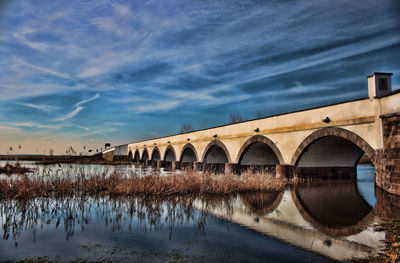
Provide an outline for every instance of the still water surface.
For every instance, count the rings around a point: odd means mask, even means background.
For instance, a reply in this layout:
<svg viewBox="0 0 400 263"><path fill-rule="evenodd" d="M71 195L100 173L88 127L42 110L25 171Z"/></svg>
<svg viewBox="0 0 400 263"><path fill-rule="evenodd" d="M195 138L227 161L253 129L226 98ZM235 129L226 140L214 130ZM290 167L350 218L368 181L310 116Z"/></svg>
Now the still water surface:
<svg viewBox="0 0 400 263"><path fill-rule="evenodd" d="M374 168L369 166L358 166L358 181L341 181L319 182L303 185L280 192L234 195L227 197L192 197L163 199L126 197L122 198L101 197L71 198L67 199L41 198L25 202L9 200L0 200L0 233L3 238L0 242L0 261L21 259L46 256L53 260L70 260L77 259L123 261L163 262L167 261L214 262L327 262L355 257L366 257L380 252L381 240L385 240L385 233L376 231L374 226L383 220L381 211L391 203L386 201L385 193L374 187ZM36 171L30 176L70 176L82 171L88 174L118 171L128 175L132 172L150 173L150 169L128 166L77 165L73 164L42 166L31 163L23 163Z"/></svg>

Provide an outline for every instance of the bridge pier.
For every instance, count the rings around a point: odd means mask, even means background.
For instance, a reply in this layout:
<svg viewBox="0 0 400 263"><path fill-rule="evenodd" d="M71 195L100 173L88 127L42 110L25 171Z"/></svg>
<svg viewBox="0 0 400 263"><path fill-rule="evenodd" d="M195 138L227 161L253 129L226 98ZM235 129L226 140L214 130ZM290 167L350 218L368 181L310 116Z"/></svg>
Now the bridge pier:
<svg viewBox="0 0 400 263"><path fill-rule="evenodd" d="M377 185L390 193L400 195L400 112L394 114L382 115L380 117L382 120L383 142L383 149L377 151L375 159L376 176L375 179Z"/></svg>
<svg viewBox="0 0 400 263"><path fill-rule="evenodd" d="M180 162L179 165L179 169L181 170L192 171L194 169L194 165L193 162Z"/></svg>
<svg viewBox="0 0 400 263"><path fill-rule="evenodd" d="M156 168L159 169L161 168L163 162L160 160L156 160Z"/></svg>
<svg viewBox="0 0 400 263"><path fill-rule="evenodd" d="M234 164L232 163L225 163L225 173L228 174L226 173L231 173L233 172L233 168Z"/></svg>
<svg viewBox="0 0 400 263"><path fill-rule="evenodd" d="M172 161L171 164L171 171L176 171L177 167L177 165L180 163L176 161Z"/></svg>
<svg viewBox="0 0 400 263"><path fill-rule="evenodd" d="M288 178L292 178L294 174L294 166L286 164L278 164L280 165L276 165L276 178L279 179Z"/></svg>
<svg viewBox="0 0 400 263"><path fill-rule="evenodd" d="M193 165L193 170L194 172L201 171L202 169L202 162L194 162Z"/></svg>
<svg viewBox="0 0 400 263"><path fill-rule="evenodd" d="M239 175L243 173L266 173L275 174L276 169L276 165L245 165L235 164L233 168L234 172L234 173Z"/></svg>

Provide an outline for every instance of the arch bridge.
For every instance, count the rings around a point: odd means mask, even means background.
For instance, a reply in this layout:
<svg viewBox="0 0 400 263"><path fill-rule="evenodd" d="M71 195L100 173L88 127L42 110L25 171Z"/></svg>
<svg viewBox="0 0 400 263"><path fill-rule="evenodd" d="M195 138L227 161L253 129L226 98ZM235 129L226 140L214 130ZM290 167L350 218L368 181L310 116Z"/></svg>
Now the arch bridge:
<svg viewBox="0 0 400 263"><path fill-rule="evenodd" d="M400 91L391 91L391 73L374 73L368 80L369 97L352 101L247 121L180 134L130 143L127 148L127 153L133 160L157 164L160 168L163 164L172 169L179 167L198 169L214 169L221 172L236 172L251 168L256 170L276 172L276 176L333 176L344 178L352 178L356 176L356 167L361 157L365 155L369 158L376 168L375 180L377 185L389 192L400 194L400 117Z"/></svg>

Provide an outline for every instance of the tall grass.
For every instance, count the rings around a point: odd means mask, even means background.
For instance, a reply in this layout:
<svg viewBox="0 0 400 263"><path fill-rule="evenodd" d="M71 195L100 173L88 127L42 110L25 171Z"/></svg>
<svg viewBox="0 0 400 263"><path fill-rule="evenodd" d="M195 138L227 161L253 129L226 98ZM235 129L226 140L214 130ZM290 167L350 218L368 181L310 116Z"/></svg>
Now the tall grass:
<svg viewBox="0 0 400 263"><path fill-rule="evenodd" d="M198 173L188 171L180 174L171 174L162 176L157 174L152 174L148 176L140 176L136 174L129 176L124 174L114 173L108 176L106 173L101 174L87 175L82 172L77 176L55 177L50 178L29 176L27 174L17 177L6 178L0 179L0 198L27 199L37 197L56 197L86 195L112 195L116 196L137 195L154 195L159 196L176 195L199 194L227 194L257 191L262 191L279 190L284 188L288 181L286 179L282 180L277 179L271 174L257 173L244 173L240 176L229 174Z"/></svg>

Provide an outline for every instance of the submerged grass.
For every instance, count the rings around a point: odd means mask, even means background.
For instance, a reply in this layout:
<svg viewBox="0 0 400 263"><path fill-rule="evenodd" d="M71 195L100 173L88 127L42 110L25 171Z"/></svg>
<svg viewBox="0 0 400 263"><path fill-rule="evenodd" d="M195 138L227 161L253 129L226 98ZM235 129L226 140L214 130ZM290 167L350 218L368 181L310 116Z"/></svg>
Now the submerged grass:
<svg viewBox="0 0 400 263"><path fill-rule="evenodd" d="M255 191L262 191L279 190L284 188L288 181L287 179L278 180L271 174L257 173L259 174L248 173L244 173L240 176L232 174L226 174L200 173L188 171L178 174L171 174L162 176L157 174L152 174L148 176L141 176L134 174L128 176L117 173L109 175L104 174L86 175L83 172L77 176L61 177L32 177L26 174L18 177L0 179L0 198L5 199L9 198L14 199L26 199L38 197L49 197L53 196L57 197L68 196L91 195L111 195L115 196L132 195L155 195L159 196L174 195L201 194L228 194Z"/></svg>

